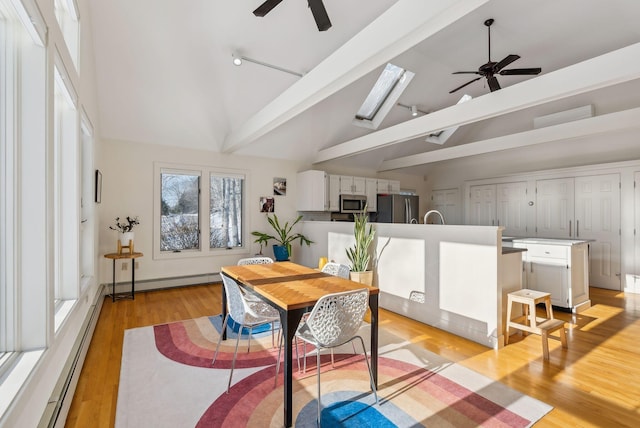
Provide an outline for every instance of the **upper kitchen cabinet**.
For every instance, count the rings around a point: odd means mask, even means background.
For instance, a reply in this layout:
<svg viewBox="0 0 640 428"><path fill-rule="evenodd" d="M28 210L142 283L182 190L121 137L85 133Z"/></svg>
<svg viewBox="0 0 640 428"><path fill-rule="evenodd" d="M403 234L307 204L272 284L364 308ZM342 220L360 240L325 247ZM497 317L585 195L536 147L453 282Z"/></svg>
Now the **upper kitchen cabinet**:
<svg viewBox="0 0 640 428"><path fill-rule="evenodd" d="M366 193L366 189L365 187L366 183L366 179L362 177L344 176L340 176L340 194L365 195Z"/></svg>
<svg viewBox="0 0 640 428"><path fill-rule="evenodd" d="M400 193L400 181L395 180L377 179L377 193L384 194L393 193Z"/></svg>
<svg viewBox="0 0 640 428"><path fill-rule="evenodd" d="M367 178L365 181L365 188L367 199L367 212L377 212L377 180L372 178Z"/></svg>
<svg viewBox="0 0 640 428"><path fill-rule="evenodd" d="M324 171L308 170L297 174L297 188L296 207L298 211L324 211L328 210L328 195L327 190L329 186L328 175Z"/></svg>

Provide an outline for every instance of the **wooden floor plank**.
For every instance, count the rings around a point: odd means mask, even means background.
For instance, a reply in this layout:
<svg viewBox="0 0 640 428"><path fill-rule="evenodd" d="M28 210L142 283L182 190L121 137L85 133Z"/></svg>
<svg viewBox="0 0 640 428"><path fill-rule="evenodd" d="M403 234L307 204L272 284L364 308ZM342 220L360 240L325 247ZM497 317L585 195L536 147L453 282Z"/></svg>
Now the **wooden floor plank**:
<svg viewBox="0 0 640 428"><path fill-rule="evenodd" d="M549 341L550 361L543 361L541 339L538 335L514 336L507 347L495 350L384 310L380 311L380 325L390 329L398 336L551 405L555 408L539 422L535 427L638 427L640 418L640 354L638 345L640 336L640 296L591 287L592 308L578 315L555 310L555 316L568 322L568 349L562 350L557 331ZM221 285L214 284L138 293L134 301L117 301L105 300L68 416L66 426L71 428L92 426L109 427L114 425L124 329L213 315L220 312Z"/></svg>

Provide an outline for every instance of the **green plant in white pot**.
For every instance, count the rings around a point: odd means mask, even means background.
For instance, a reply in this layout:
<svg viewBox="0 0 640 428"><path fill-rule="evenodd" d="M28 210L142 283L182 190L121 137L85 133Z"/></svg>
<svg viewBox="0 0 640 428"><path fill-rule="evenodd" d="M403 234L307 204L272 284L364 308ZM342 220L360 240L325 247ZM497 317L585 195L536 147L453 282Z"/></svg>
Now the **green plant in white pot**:
<svg viewBox="0 0 640 428"><path fill-rule="evenodd" d="M350 262L351 273L350 274L352 280L368 285L372 285L373 275L373 271L368 270L370 262L370 247L373 241L375 234L373 227L368 222L367 208L366 205L362 212L354 214L354 232L355 244L350 248L346 249L347 256Z"/></svg>
<svg viewBox="0 0 640 428"><path fill-rule="evenodd" d="M314 242L299 233L293 233L292 229L302 218L304 216L300 215L291 224L287 221L282 227L277 217L274 213L273 217L267 215L267 220L276 233L272 235L267 233L256 231L250 232L258 238L254 242L258 243L262 246L267 244L269 240L274 240L281 245L274 245L274 255L278 261L288 260L288 259L291 254L291 243L296 240L300 240L300 245L305 244L308 246ZM276 247L284 247L286 250L286 254L278 248Z"/></svg>

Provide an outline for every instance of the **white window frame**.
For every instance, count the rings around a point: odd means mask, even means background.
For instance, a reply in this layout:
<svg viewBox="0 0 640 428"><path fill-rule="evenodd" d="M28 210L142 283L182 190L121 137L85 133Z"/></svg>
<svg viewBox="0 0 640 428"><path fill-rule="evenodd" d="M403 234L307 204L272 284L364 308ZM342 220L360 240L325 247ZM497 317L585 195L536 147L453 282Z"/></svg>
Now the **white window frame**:
<svg viewBox="0 0 640 428"><path fill-rule="evenodd" d="M220 256L239 255L246 254L249 248L248 220L247 209L249 174L249 170L231 169L209 166L156 162L154 162L154 198L153 243L153 260L161 260L182 259L186 258ZM160 250L161 204L161 173L170 171L196 174L200 175L200 199L199 203L200 249L186 250L174 253ZM233 248L209 248L209 215L210 179L211 175L237 177L244 177L244 183L242 208L243 212L242 229L242 246Z"/></svg>

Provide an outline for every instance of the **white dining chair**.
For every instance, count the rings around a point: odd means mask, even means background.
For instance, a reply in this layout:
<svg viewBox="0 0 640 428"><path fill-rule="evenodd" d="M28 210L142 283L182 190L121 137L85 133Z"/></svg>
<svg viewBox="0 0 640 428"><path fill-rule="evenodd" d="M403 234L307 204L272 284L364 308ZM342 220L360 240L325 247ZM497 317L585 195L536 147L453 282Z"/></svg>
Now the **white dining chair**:
<svg viewBox="0 0 640 428"><path fill-rule="evenodd" d="M256 257L241 258L237 263L237 265L245 265L266 264L270 264L275 262L272 258L265 256L254 256Z"/></svg>
<svg viewBox="0 0 640 428"><path fill-rule="evenodd" d="M278 311L270 305L262 301L247 301L244 296L235 280L230 278L225 275L221 275L223 280L223 285L225 289L227 306L228 310L225 316L213 359L212 366L215 364L223 334L227 327L228 321L230 317L240 326L237 335L235 349L228 381L227 394L229 391L233 374L239 343L243 328L249 328L247 353L250 351L250 343L253 328L270 323L271 323L272 343L274 347L274 327L276 322L280 320L280 316Z"/></svg>
<svg viewBox="0 0 640 428"><path fill-rule="evenodd" d="M334 276L338 276L349 280L350 274L350 270L349 266L342 264L334 262L327 262L320 271Z"/></svg>
<svg viewBox="0 0 640 428"><path fill-rule="evenodd" d="M299 326L296 333L296 337L316 347L318 351L316 355L317 369L317 404L318 408L317 419L318 425L320 425L321 406L320 365L320 350L335 348L358 339L361 343L370 378L370 384L377 404L379 402L372 372L363 339L358 333L368 306L368 299L369 293L367 289L358 289L358 290L329 294L320 298L314 306L309 316ZM280 357L279 352L276 373L277 377L279 367Z"/></svg>

